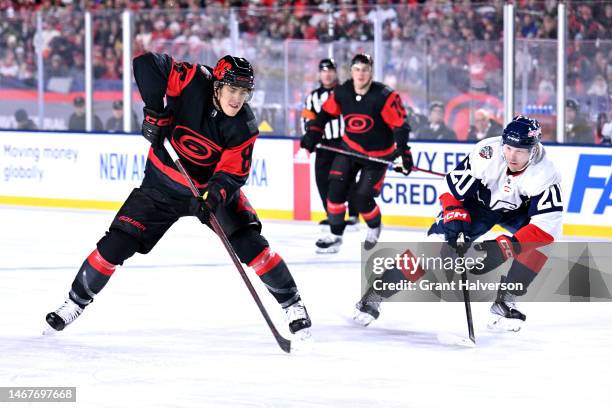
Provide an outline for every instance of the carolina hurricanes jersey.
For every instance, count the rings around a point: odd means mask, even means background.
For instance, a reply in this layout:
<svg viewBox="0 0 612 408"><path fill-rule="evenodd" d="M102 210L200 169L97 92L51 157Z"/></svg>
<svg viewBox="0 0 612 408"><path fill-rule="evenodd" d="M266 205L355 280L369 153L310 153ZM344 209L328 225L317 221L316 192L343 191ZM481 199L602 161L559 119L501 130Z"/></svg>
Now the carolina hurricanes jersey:
<svg viewBox="0 0 612 408"><path fill-rule="evenodd" d="M366 94L360 95L355 92L352 80L348 80L336 88L323 105L323 109L316 118L308 123L308 127L322 129L329 120L344 115L345 129L342 139L349 149L365 155L376 157L390 157L397 148L403 149L408 141L410 129L407 120L407 115L399 94L380 82L373 81Z"/></svg>
<svg viewBox="0 0 612 408"><path fill-rule="evenodd" d="M530 218L530 224L534 225L555 238L561 234L563 207L560 188L561 178L558 171L550 160L541 144L531 164L526 167L522 172L510 173L502 153L502 136L486 139L478 143L473 151L451 172L446 177L449 192L456 198L460 200L475 200L480 206L492 211L503 213L525 211ZM473 214L472 219L477 215Z"/></svg>
<svg viewBox="0 0 612 408"><path fill-rule="evenodd" d="M326 101L333 90L321 86L314 90L307 96L302 114L302 133L305 133L306 129L306 123L310 120L315 119L318 113L320 113L323 105ZM330 120L325 126L323 134L323 141L339 139L344 132L344 122L342 117L338 117L338 118Z"/></svg>
<svg viewBox="0 0 612 408"><path fill-rule="evenodd" d="M230 117L214 107L213 100L213 84L212 69L206 66L174 61L170 56L163 54L147 53L134 59L134 75L145 105L156 112L163 112L165 96L167 101L167 106L174 114L174 127L170 140L190 176L198 187L203 188L210 182L220 183L229 199L245 183L249 173L253 148L258 132L256 120L249 106L246 102L236 116ZM146 176L157 179L161 185L183 194L190 194L185 180L177 170L164 148L150 148L145 171Z"/></svg>

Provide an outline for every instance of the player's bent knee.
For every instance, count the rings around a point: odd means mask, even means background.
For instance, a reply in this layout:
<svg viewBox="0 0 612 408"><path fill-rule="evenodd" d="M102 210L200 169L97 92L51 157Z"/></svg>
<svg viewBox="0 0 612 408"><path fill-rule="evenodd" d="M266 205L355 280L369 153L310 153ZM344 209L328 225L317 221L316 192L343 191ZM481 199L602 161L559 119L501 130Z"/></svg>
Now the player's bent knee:
<svg viewBox="0 0 612 408"><path fill-rule="evenodd" d="M100 254L105 260L115 265L121 265L127 259L134 255L140 245L137 239L124 231L113 228L109 230L103 238L98 242L97 247Z"/></svg>
<svg viewBox="0 0 612 408"><path fill-rule="evenodd" d="M229 240L240 261L245 264L248 264L270 245L265 238L254 228L245 228L238 231L230 236Z"/></svg>

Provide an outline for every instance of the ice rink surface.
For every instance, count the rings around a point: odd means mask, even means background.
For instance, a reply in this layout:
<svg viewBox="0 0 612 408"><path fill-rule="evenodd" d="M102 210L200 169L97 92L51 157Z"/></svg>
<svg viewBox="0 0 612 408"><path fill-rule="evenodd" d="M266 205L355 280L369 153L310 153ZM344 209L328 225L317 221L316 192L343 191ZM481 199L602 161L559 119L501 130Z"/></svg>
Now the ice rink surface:
<svg viewBox="0 0 612 408"><path fill-rule="evenodd" d="M486 328L489 303L473 303L477 347L472 349L446 344L442 339L451 335L466 336L465 312L462 303L384 303L380 319L367 328L358 327L349 319L360 292L359 245L365 231L348 232L340 254L322 256L314 253L314 241L321 233L314 223L264 222L264 232L272 247L285 258L298 284L313 321L314 349L309 353L288 356L279 349L218 239L194 219L180 220L148 256L136 255L119 268L99 297L71 327L54 336L41 336L45 314L60 306L78 268L111 222L113 212L67 211L0 207L0 312L0 386L77 386L77 403L54 403L54 407L317 407L612 407L612 303L525 303L520 305L529 318L520 333L490 333ZM279 328L286 329L281 311L253 273L253 280ZM385 241L419 240L423 232L386 229L380 238ZM40 406L26 403L6 404L0 406Z"/></svg>

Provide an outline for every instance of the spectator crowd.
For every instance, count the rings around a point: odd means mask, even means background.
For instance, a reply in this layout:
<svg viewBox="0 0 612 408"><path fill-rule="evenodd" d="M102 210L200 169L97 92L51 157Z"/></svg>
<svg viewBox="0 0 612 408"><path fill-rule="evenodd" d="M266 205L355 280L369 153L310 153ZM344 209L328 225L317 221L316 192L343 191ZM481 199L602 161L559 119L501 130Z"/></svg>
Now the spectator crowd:
<svg viewBox="0 0 612 408"><path fill-rule="evenodd" d="M169 52L181 59L212 62L230 48L230 23L236 19L242 42L256 44L252 52L271 57L264 49L277 40L309 40L323 44L363 44L373 41L375 17L382 20L382 37L390 54L384 63L385 80L410 97L417 111L427 116L432 102L439 101L445 106L452 97L465 93L479 92L502 98L502 48L503 2L499 0L483 2L436 0L323 1L309 0L281 1L262 0L250 1L167 1L146 0L134 1L70 0L16 1L0 0L0 88L35 88L37 75L36 11L43 12L41 46L47 90L50 78L71 78L67 91L82 91L84 66L84 24L81 12L89 9L93 14L93 63L96 85L120 90L122 39L120 13L126 8L135 11L133 53L137 55L148 50ZM612 2L574 2L568 2L568 27L569 31L567 93L579 105L579 114L592 123L595 134L611 116L612 74ZM530 92L525 104L540 106L554 105L555 66L549 62L556 60L555 40L557 35L557 2L553 0L518 0L516 12L516 63L517 87L526 86ZM473 108L469 124L474 127L482 113L495 118L498 113L486 107L479 115ZM260 72L267 70L266 65L260 60L255 62Z"/></svg>

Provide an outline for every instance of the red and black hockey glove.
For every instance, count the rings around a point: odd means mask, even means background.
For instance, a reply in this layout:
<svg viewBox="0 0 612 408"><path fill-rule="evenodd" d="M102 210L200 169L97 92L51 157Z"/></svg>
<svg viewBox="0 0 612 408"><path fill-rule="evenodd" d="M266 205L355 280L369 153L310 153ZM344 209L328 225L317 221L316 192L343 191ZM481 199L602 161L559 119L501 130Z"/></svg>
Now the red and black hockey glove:
<svg viewBox="0 0 612 408"><path fill-rule="evenodd" d="M414 165L412 154L409 146L407 146L402 149L397 149L395 155L396 157L394 161L393 168L394 171L399 172L405 175L409 175Z"/></svg>
<svg viewBox="0 0 612 408"><path fill-rule="evenodd" d="M462 202L457 199L450 193L445 193L439 198L443 209L443 222L442 226L444 231L444 236L447 243L453 248L457 248L457 239L459 234L463 233L464 239L469 242L470 238L470 232L471 218L469 213L463 206Z"/></svg>
<svg viewBox="0 0 612 408"><path fill-rule="evenodd" d="M483 242L474 244L474 249L481 252L484 252L484 259L481 264L477 264L470 271L472 274L479 275L487 273L495 269L504 263L507 259L516 257L521 251L521 246L519 242L514 236L510 237L506 235L499 235L496 239L483 241Z"/></svg>
<svg viewBox="0 0 612 408"><path fill-rule="evenodd" d="M210 183L202 196L192 198L191 213L197 217L203 224L208 224L210 215L210 213L215 213L219 207L225 203L226 197L226 192L224 188L214 183Z"/></svg>
<svg viewBox="0 0 612 408"><path fill-rule="evenodd" d="M142 135L155 147L160 147L163 145L164 139L170 136L173 128L174 119L171 111L166 109L163 113L159 113L145 107L143 110L144 114L144 119L142 125Z"/></svg>
<svg viewBox="0 0 612 408"><path fill-rule="evenodd" d="M308 126L306 133L303 136L300 142L300 147L305 149L312 153L315 149L317 144L321 143L323 133L321 129L315 126Z"/></svg>

